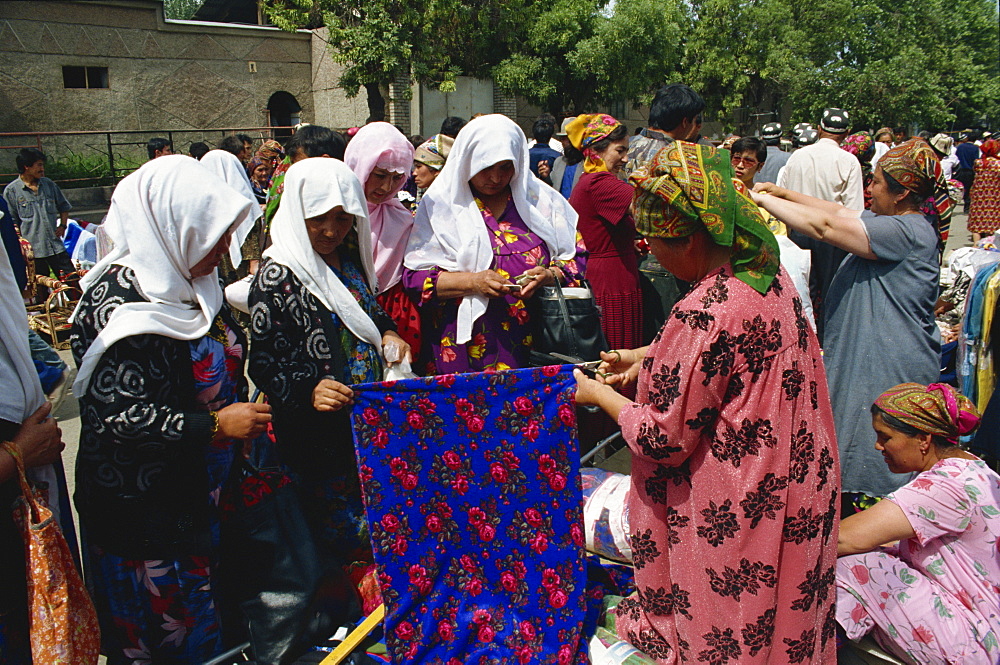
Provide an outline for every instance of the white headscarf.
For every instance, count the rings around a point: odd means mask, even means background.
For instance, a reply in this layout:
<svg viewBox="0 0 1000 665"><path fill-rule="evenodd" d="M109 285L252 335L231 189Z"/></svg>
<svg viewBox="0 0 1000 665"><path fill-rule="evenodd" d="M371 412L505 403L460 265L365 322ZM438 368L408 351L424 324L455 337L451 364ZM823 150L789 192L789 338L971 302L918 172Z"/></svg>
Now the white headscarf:
<svg viewBox="0 0 1000 665"><path fill-rule="evenodd" d="M337 315L354 335L382 350L382 336L373 321L323 259L313 248L308 236L305 219L321 215L338 206L354 216L363 271L374 292L376 282L372 257L371 234L363 188L351 169L338 160L327 158L307 158L292 165L286 172L281 204L271 223L272 246L263 254L287 267L324 306Z"/></svg>
<svg viewBox="0 0 1000 665"><path fill-rule="evenodd" d="M180 155L170 155L151 160L119 183L113 194L107 219L102 226L114 244L114 249L81 279L81 288L87 292L113 263L131 268L147 301L121 304L114 310L105 326L87 350L82 360L73 391L79 396L84 394L97 363L108 348L125 337L144 334L155 334L179 340L195 340L206 334L224 302L216 270L203 277L191 278L191 268L204 259L226 233L244 224L258 206L235 192L193 158Z"/></svg>
<svg viewBox="0 0 1000 665"><path fill-rule="evenodd" d="M399 200L396 195L406 182L405 176L394 189L387 200L379 204L367 203L374 250L374 261L378 282L378 292L384 292L401 280L403 258L413 223L413 215ZM397 128L387 122L375 122L362 127L350 141L345 152L344 161L352 170L364 186L375 167L408 176L413 166L414 147Z"/></svg>
<svg viewBox="0 0 1000 665"><path fill-rule="evenodd" d="M477 272L489 269L493 262L494 255L488 232L469 185L470 179L479 172L502 161L511 160L516 168L510 184L514 206L527 227L544 241L553 259L568 261L576 255L575 239L578 215L559 192L536 179L529 169L528 150L524 133L513 121L502 115L494 114L479 117L469 122L459 133L443 169L422 198L418 208L404 263L410 270L427 270L436 267L452 272ZM472 324L487 310L488 299L480 294L463 297L458 310L456 343L465 344L471 339Z"/></svg>
<svg viewBox="0 0 1000 665"><path fill-rule="evenodd" d="M213 173L224 181L233 189L255 204L251 216L234 231L229 251L232 262L234 268L238 268L242 260L242 245L252 230L254 225L263 213L253 192L252 186L244 166L237 157L228 151L215 149L208 152L201 158L200 163Z"/></svg>

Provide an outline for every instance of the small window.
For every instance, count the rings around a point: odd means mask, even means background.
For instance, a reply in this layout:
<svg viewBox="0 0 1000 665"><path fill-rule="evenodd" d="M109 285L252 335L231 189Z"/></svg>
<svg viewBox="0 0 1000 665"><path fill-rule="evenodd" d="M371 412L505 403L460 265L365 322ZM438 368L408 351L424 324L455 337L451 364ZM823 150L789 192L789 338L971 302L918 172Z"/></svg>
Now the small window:
<svg viewBox="0 0 1000 665"><path fill-rule="evenodd" d="M105 88L109 88L108 67L63 66L63 70L64 88L68 89Z"/></svg>

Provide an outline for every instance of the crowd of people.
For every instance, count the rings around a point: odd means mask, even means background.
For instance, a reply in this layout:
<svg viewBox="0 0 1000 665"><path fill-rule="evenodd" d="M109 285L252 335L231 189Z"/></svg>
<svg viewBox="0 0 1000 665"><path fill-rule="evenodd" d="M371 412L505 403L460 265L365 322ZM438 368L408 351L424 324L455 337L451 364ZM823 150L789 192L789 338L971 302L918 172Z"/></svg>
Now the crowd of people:
<svg viewBox="0 0 1000 665"><path fill-rule="evenodd" d="M501 114L446 120L437 136L411 138L384 121L343 132L305 124L284 144L237 135L179 156L164 138L148 142L149 162L118 183L100 232L105 252L81 280L71 339L81 420L75 500L82 532L79 554L109 663L202 663L242 637L238 609L219 582L226 487L241 455L281 468L297 494L323 567L370 594L377 579L349 414L357 386L400 376L502 371L531 365L535 326L533 301L545 286L590 288L608 346L593 378L577 370L577 405L598 407L618 429L632 454L628 523L637 590L608 611L617 635L657 663L831 663L840 647L871 634L885 650L907 663L996 663L1000 657L1000 475L960 445L980 422L977 407L941 378L941 340L935 320L943 248L954 207L965 202L976 242L1000 229L1000 142L889 130L853 133L848 111L827 108L816 123L796 126L788 153L779 122L716 146L701 136L705 102L690 86L662 87L651 104L648 126L634 133L607 113L538 119L530 143L519 125ZM16 232L0 268L5 332L0 367L11 400L0 409L1 438L18 446L29 470L44 478L64 530L75 543L59 457L61 438L42 395L21 303L27 264ZM4 190L3 219L35 249L32 268L57 277L74 271L61 240L70 205L44 173L45 155L29 148L18 156L19 177ZM25 589L4 584L0 610L0 655L11 665L31 662ZM0 514L0 553L8 571L26 565L12 520ZM0 451L0 498L7 507L19 492L10 455ZM650 274L671 279L680 295L666 302L648 283ZM357 618L361 600L340 599L338 619ZM250 382L265 396L252 402Z"/></svg>

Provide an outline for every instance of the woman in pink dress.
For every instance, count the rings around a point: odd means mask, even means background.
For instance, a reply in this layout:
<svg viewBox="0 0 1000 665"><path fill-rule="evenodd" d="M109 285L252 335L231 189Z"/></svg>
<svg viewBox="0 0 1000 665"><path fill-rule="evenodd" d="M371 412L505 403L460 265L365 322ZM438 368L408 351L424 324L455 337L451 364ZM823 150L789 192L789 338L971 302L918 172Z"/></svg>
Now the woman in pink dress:
<svg viewBox="0 0 1000 665"><path fill-rule="evenodd" d="M742 183L734 179L728 152L683 141L667 146L629 178L636 187L633 211L638 229L663 267L694 286L675 306L656 340L647 348L607 352L597 381L578 375L577 404L597 404L619 423L633 456L629 508L629 531L638 591L616 606L616 633L659 663L704 662L719 664L790 663L831 663L835 648L834 581L839 475L834 428L819 345L788 274L780 268L776 241ZM614 390L638 381L634 403Z"/></svg>
<svg viewBox="0 0 1000 665"><path fill-rule="evenodd" d="M911 481L868 509L842 520L839 536L836 580L837 620L852 640L870 633L884 647L906 663L985 665L1000 661L1000 573L1000 477L981 460L958 447L958 437L974 430L980 421L973 403L947 385L906 383L895 386L878 397L871 409L876 449L881 452L889 469L897 473L918 473Z"/></svg>

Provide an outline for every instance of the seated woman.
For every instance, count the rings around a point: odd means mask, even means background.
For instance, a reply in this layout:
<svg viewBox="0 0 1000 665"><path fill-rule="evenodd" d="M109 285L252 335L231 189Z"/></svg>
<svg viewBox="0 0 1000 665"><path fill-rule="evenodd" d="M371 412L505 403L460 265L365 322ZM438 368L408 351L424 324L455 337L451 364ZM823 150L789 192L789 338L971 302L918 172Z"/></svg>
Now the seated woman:
<svg viewBox="0 0 1000 665"><path fill-rule="evenodd" d="M397 198L413 166L414 148L407 138L390 123L376 122L362 127L349 143L345 152L344 160L363 185L371 228L371 243L377 283L372 283L377 302L395 323L397 332L414 349L420 349L420 322L417 308L404 291L401 279L404 255L413 225L413 215Z"/></svg>
<svg viewBox="0 0 1000 665"><path fill-rule="evenodd" d="M274 427L279 457L292 470L303 498L302 505L318 546L329 562L342 565L373 561L364 514L348 409L354 395L350 385L382 380L384 347L395 346L400 358L409 358L409 347L396 333L392 322L376 303L372 289L375 279L366 201L360 182L346 165L336 159L310 158L292 164L286 175L283 200L271 227L273 244L267 251L250 290L251 332L250 376L266 395L274 410Z"/></svg>
<svg viewBox="0 0 1000 665"><path fill-rule="evenodd" d="M424 369L429 375L527 367L531 344L531 327L526 302L540 287L554 283L571 284L584 272L585 251L577 233L577 214L563 197L533 176L529 169L527 144L523 131L509 118L497 114L478 117L465 126L454 143L447 166L420 202L404 263L403 282L411 297L420 304L425 351L430 363Z"/></svg>
<svg viewBox="0 0 1000 665"><path fill-rule="evenodd" d="M1000 657L1000 560L996 547L1000 538L1000 477L980 459L957 447L958 437L974 430L980 421L973 403L946 384L899 384L879 396L871 407L872 423L877 438L874 446L894 473L917 473L911 481L870 508L842 520L839 533L837 574L837 619L849 638L856 640L870 632L881 645L907 663L931 663L994 664ZM898 540L898 546L879 549Z"/></svg>
<svg viewBox="0 0 1000 665"><path fill-rule="evenodd" d="M741 183L734 179L728 152L678 140L656 154L649 164L634 171L630 179L637 189L632 208L638 231L649 238L651 251L667 271L692 284L650 347L605 353L598 381L578 373L577 405L596 404L618 422L632 455L629 495L629 533L638 592L616 606L617 634L659 663L830 663L834 653L835 624L832 589L839 480L836 445L821 353L815 334L803 317L801 303L779 262L776 241ZM612 389L637 382L635 402Z"/></svg>
<svg viewBox="0 0 1000 665"><path fill-rule="evenodd" d="M82 528L85 569L100 620L103 651L112 665L139 662L200 664L223 651L222 600L216 578L219 537L219 493L228 475L235 442L264 433L270 420L270 406L246 403L247 385L243 372L245 340L224 306L216 268L227 251L233 231L248 219L257 205L233 191L190 156L157 157L121 181L115 189L105 227L115 248L80 281L84 292L75 314L71 342L79 372L73 390L80 400L81 432L76 467L76 503Z"/></svg>

